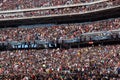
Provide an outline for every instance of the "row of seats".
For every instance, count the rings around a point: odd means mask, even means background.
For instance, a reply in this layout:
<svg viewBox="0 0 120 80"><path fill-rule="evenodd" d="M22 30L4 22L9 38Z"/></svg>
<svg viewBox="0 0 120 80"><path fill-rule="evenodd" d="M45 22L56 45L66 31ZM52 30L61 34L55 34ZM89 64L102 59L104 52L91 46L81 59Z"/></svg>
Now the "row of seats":
<svg viewBox="0 0 120 80"><path fill-rule="evenodd" d="M93 32L104 31L115 30L120 28L120 18L113 18L115 19L110 19L106 20L98 21L86 23L81 23L69 24L53 25L48 25L44 26L40 25L33 25L30 27L26 27L26 29L24 25L24 27L12 28L1 28L0 31L0 42L9 41L17 41L19 42L24 41L28 42L31 41L40 40L45 41L49 41L53 40L54 41L59 39L62 40L67 39L71 39L79 37L81 34L86 33Z"/></svg>
<svg viewBox="0 0 120 80"><path fill-rule="evenodd" d="M65 79L68 78L73 78L71 79L67 79L68 80L72 80L72 79L76 78L84 80L91 80L95 79L95 80L107 78L104 80L115 80L119 79L118 76L120 77L120 45L104 46L98 45L100 46L94 47L79 48L73 49L66 49L68 50L62 49L55 49L51 50L47 49L41 50L24 50L8 51L4 51L0 52L0 57L1 75L4 75L2 79L3 80L4 80L4 78L12 80L14 80L17 78L23 78L20 80L55 80L53 79L62 80L67 80ZM11 78L16 78L14 79L9 79Z"/></svg>
<svg viewBox="0 0 120 80"><path fill-rule="evenodd" d="M96 1L100 1L98 0L0 0L0 8L1 6L0 10L11 10L26 9L30 8L43 7L57 6L64 5L74 4L83 3L87 3Z"/></svg>
<svg viewBox="0 0 120 80"><path fill-rule="evenodd" d="M68 14L76 14L74 13L80 14L84 14L86 12L93 11L105 8L107 8L120 5L120 1L118 0L114 0L116 1L107 1L99 3L88 5L79 6L71 7L63 8L55 9L57 8L53 9L49 9L41 10L30 11L32 10L28 11L20 12L6 13L0 13L0 19L8 19L21 18L36 17L40 16L39 17L43 16L47 17L45 16L53 16L57 15L58 16Z"/></svg>

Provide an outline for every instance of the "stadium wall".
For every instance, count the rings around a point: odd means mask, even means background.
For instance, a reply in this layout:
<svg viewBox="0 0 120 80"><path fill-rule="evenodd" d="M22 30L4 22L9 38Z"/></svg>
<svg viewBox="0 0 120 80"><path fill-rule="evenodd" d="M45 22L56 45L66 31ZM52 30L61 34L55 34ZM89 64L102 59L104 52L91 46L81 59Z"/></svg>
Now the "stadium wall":
<svg viewBox="0 0 120 80"><path fill-rule="evenodd" d="M19 19L3 20L0 20L0 28L11 27L15 27L23 25L27 25L38 24L54 24L69 23L76 23L80 22L78 23L84 22L88 22L101 20L111 18L115 18L120 17L120 7L113 7L115 8L111 8L99 10L88 12L87 12L80 14L81 13L77 14L71 14L59 16L53 16L49 17L49 16L44 17L40 18L42 17L33 18L29 18L23 19L25 18Z"/></svg>

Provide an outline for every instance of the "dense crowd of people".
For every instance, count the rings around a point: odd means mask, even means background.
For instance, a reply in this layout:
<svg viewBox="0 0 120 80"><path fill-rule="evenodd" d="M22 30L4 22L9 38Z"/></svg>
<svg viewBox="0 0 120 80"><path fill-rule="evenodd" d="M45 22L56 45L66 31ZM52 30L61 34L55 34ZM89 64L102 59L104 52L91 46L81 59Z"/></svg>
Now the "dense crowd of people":
<svg viewBox="0 0 120 80"><path fill-rule="evenodd" d="M0 6L1 8L0 9L3 10L9 10L24 9L30 8L43 7L47 7L54 6L65 5L74 4L83 3L87 3L96 1L100 1L98 0L57 0L59 1L53 0L26 0L28 1L24 0L1 0L0 2Z"/></svg>
<svg viewBox="0 0 120 80"><path fill-rule="evenodd" d="M0 52L0 66L1 72L0 70L1 78L3 80L82 80L119 80L120 78L120 45L104 46L103 46L100 45L95 47L95 46L83 48L69 49L59 49L61 48L51 50L47 49L39 50L24 50L8 51L4 51Z"/></svg>
<svg viewBox="0 0 120 80"><path fill-rule="evenodd" d="M24 28L26 27L10 28L1 28L0 31L0 42L9 41L26 41L26 42L38 40L46 41L50 41L52 40L54 41L59 39L62 40L67 39L71 39L75 38L80 37L81 34L91 32L105 31L114 30L118 30L120 27L120 18L113 18L115 19L110 19L106 20L98 21L86 23L82 23L68 24L54 25L50 25L52 26L47 25L43 27L38 25L37 27L37 24L34 28L34 24L31 28L28 27Z"/></svg>
<svg viewBox="0 0 120 80"><path fill-rule="evenodd" d="M45 9L41 9L40 11L40 9L32 11L31 10L29 11L20 12L8 13L0 13L0 19L6 19L21 18L31 17L42 16L50 16L68 14L78 13L82 13L90 11L92 11L100 9L107 8L120 5L120 0L110 0L106 1L93 4L88 5L76 6L72 7L58 8ZM6 7L11 8L9 6ZM15 8L11 9L14 10L14 9ZM88 0L86 0L88 1L90 0ZM11 6L13 6L12 4ZM94 0L91 0L92 1Z"/></svg>
<svg viewBox="0 0 120 80"><path fill-rule="evenodd" d="M0 51L0 80L119 80L120 78L120 46L119 44L117 45L109 45L103 46L103 45L81 48L77 48L63 49L59 48L55 49L47 49L37 50L33 49L29 50L22 50L4 51ZM111 19L99 21L83 23L66 24L54 25L49 25L45 26L39 25L32 25L32 27L28 27L6 28L1 28L0 31L0 42L8 42L13 41L22 42L28 42L37 40L48 41L52 41L69 39L73 39L79 37L80 37L81 34L85 33L102 31L119 30L120 26L120 18L113 18L115 19ZM79 13L110 7L120 5L120 0L109 0L104 2L76 7L53 9L40 10L23 12L18 13L6 14L1 14L0 12L0 19L11 18L16 18L27 17L52 15L61 14ZM93 2L99 0L45 0L0 0L0 11L13 10L19 10L31 8L47 7L54 6L65 5L83 3L88 3Z"/></svg>

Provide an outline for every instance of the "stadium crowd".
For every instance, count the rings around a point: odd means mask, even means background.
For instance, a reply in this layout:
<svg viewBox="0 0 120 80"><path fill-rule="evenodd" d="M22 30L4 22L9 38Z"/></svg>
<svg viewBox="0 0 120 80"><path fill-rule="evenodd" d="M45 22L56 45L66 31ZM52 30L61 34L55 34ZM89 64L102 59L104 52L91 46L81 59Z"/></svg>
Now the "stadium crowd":
<svg viewBox="0 0 120 80"><path fill-rule="evenodd" d="M48 16L59 15L68 14L79 13L83 13L88 11L92 11L100 9L107 8L120 5L120 0L109 0L107 1L106 1L98 3L88 5L76 6L72 7L58 8L45 9L32 11L31 10L29 11L20 12L6 13L0 13L0 19L10 19L13 18L11 19L16 18L22 18L29 17L44 16ZM9 8L11 7L6 6ZM94 0L90 0L92 1ZM12 10L14 10L13 8Z"/></svg>
<svg viewBox="0 0 120 80"><path fill-rule="evenodd" d="M0 69L1 79L4 80L119 80L120 78L120 45L116 45L108 46L110 45L104 46L100 45L95 47L95 46L83 48L69 49L55 49L51 50L47 49L39 50L24 50L8 51L4 51L0 52Z"/></svg>
<svg viewBox="0 0 120 80"><path fill-rule="evenodd" d="M120 78L120 45L109 45L105 46L99 45L100 46L95 46L83 48L69 49L54 49L32 50L24 50L4 51L0 51L0 80L101 80L119 80ZM106 31L119 29L120 27L120 18L114 18L116 19L111 19L86 23L82 23L66 24L47 26L43 27L39 25L31 28L25 28L21 27L15 28L1 28L0 31L0 42L4 42L15 41L20 42L24 41L28 42L38 40L49 41L53 41L67 39L72 39L78 37L80 37L81 34L91 32ZM59 14L79 13L110 7L120 5L120 0L109 0L104 2L90 5L88 6L83 6L67 8L54 9L46 10L40 10L21 13L4 14L0 14L0 19L11 18L31 17L36 16L42 16ZM81 3L87 3L97 1L99 0L45 0L0 0L0 11L11 10L16 10L32 8L43 7L48 7L52 6L65 5Z"/></svg>
<svg viewBox="0 0 120 80"><path fill-rule="evenodd" d="M99 0L58 0L60 1L52 0L26 0L28 1L24 0L14 0L16 1L12 0L1 0L0 3L1 10L9 10L24 9L32 8L41 7L48 7L53 6L66 5L73 4L84 3L88 3L96 1L101 1Z"/></svg>
<svg viewBox="0 0 120 80"><path fill-rule="evenodd" d="M28 27L24 28L26 27L10 28L1 28L0 31L0 42L14 41L23 42L21 41L26 41L26 42L38 40L47 41L55 41L59 39L61 40L68 39L79 38L81 34L91 32L105 31L114 30L118 30L120 27L120 18L113 18L115 19L110 19L106 20L98 21L86 23L80 23L68 24L54 25L50 25L52 26L47 25L43 27L41 26L43 25L33 25L33 27L29 28L31 27Z"/></svg>

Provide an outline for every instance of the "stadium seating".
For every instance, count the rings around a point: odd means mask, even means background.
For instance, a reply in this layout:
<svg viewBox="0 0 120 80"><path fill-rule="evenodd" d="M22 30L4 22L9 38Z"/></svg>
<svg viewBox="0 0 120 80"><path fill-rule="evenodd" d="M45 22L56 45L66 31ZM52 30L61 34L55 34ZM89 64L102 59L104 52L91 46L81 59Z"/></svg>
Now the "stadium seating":
<svg viewBox="0 0 120 80"><path fill-rule="evenodd" d="M0 13L0 19L4 19L6 20L16 18L14 19L19 18L21 19L22 18L39 17L37 16L41 17L52 16L60 15L58 16L63 15L72 14L70 15L77 13L82 14L86 12L93 11L106 8L110 8L115 6L119 6L120 5L120 1L119 0L115 0L107 1L107 0L102 2L91 4L84 4L80 6L76 6L68 7L70 6L66 7L58 8L57 7L51 8L47 7L49 8L45 9L40 8L39 10L39 8L35 10L31 10L36 7L34 7L29 10L26 9L26 7L24 11L12 11L12 12L10 11L9 13L7 12L3 12L8 10L10 9L2 9L5 11L1 12ZM15 10L17 10L13 8L11 9L9 10ZM6 6L9 8L11 7ZM22 10L21 8L20 10Z"/></svg>
<svg viewBox="0 0 120 80"><path fill-rule="evenodd" d="M49 41L53 40L54 41L57 39L72 39L78 37L83 33L94 32L100 31L104 31L115 30L120 28L120 18L116 18L114 19L110 19L101 21L86 23L81 23L69 24L55 25L43 27L38 25L39 26L34 26L34 24L32 29L32 27L30 28L22 28L24 27L18 28L7 28L9 29L5 28L4 30L4 28L0 30L0 40L1 42L8 41L33 41L38 40Z"/></svg>
<svg viewBox="0 0 120 80"><path fill-rule="evenodd" d="M41 80L43 78L45 79L52 78L52 80L56 78L58 79L61 78L63 79L68 78L70 77L74 79L75 77L81 79L99 79L101 76L101 79L117 79L118 75L118 70L116 69L120 68L120 45L114 45L112 46L106 46L90 47L74 49L70 49L66 50L62 49L55 49L51 50L47 49L43 50L23 50L9 51L5 51L1 52L0 57L0 64L2 71L1 75L6 75L5 78L9 78L8 79L12 77L17 78L19 77L19 79L22 78L34 78L31 76L33 76L38 79L39 77L40 79ZM61 77L62 76L63 76L65 77ZM69 77L68 75L69 73Z"/></svg>
<svg viewBox="0 0 120 80"><path fill-rule="evenodd" d="M83 3L87 3L97 1L101 1L99 0L58 0L60 1L52 0L33 0L29 1L23 0L14 0L16 1L12 0L1 0L0 3L1 10L8 10L23 9L31 8L42 7L47 7L54 6L65 5L74 4Z"/></svg>
<svg viewBox="0 0 120 80"><path fill-rule="evenodd" d="M84 47L80 48L81 47L77 46L78 48L74 48L70 47L69 49L59 47L52 48L48 49L49 48L37 50L39 49L38 48L36 49L36 45L31 48L28 47L30 42L41 41L48 42L46 41L56 42L60 40L62 45L62 41L67 40L76 39L74 38L79 38L81 34L88 33L92 33L102 31L120 30L120 19L119 17L117 18L111 18L104 20L91 22L79 23L57 24L48 24L44 25L40 24L30 25L26 25L20 26L13 28L15 26L12 26L8 28L0 28L0 76L0 80L119 80L120 78L120 44L114 45L106 45L100 44L97 46L93 45L90 47ZM0 0L0 21L4 20L15 19L39 17L54 16L59 16L67 14L76 14L88 12L107 8L118 7L120 4L120 0ZM11 47L9 43L13 44L11 42L15 42L19 44L23 42L26 42L22 44L28 44L26 49L20 49L21 45L20 44L20 48L14 48L14 50L10 49L5 50L7 49L2 50L1 48L7 47L6 48ZM7 43L8 46L5 45L3 47L3 43ZM92 44L94 42L88 42L88 44ZM112 37L116 40L113 33ZM103 2L95 3L97 1L101 1ZM24 47L23 48L27 46L25 45L21 46ZM81 5L77 6L75 6L79 4ZM83 38L83 42L85 41ZM34 50L33 48L35 46ZM35 9L37 10L32 10ZM119 38L120 40L120 35Z"/></svg>

